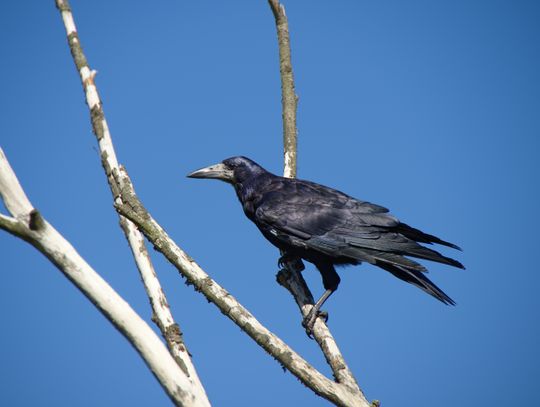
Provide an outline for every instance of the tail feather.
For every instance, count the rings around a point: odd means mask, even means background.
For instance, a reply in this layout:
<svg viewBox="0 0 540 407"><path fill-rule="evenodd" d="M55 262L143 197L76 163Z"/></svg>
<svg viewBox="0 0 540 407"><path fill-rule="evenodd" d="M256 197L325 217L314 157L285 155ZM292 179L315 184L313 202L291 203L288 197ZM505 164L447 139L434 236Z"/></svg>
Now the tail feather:
<svg viewBox="0 0 540 407"><path fill-rule="evenodd" d="M396 266L412 269L423 272L427 272L427 269L422 265L413 260L396 253L386 252L365 248L353 247L346 248L342 253L359 261L366 261L372 264L387 263Z"/></svg>
<svg viewBox="0 0 540 407"><path fill-rule="evenodd" d="M407 248L407 251L402 254L406 255L419 258L450 265L462 269L466 268L458 261L449 257L447 257L436 251L420 245L416 244L415 243L415 247Z"/></svg>
<svg viewBox="0 0 540 407"><path fill-rule="evenodd" d="M456 303L446 294L425 276L423 273L413 269L409 269L384 262L377 262L376 265L391 273L396 277L411 284L416 286L440 301L448 305L455 305Z"/></svg>
<svg viewBox="0 0 540 407"><path fill-rule="evenodd" d="M404 223L399 223L395 228L397 232L411 239L421 243L425 243L430 244L435 243L439 244L456 249L461 251L462 249L458 246L452 243L443 240L433 235L428 234L423 232Z"/></svg>

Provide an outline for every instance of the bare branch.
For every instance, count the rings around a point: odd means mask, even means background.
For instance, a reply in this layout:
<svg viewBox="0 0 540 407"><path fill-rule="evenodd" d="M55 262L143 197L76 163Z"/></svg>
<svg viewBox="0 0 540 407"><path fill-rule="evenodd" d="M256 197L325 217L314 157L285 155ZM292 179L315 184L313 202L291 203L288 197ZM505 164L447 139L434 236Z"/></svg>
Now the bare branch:
<svg viewBox="0 0 540 407"><path fill-rule="evenodd" d="M0 179L0 194L7 210L18 220L23 220L34 209L27 197L17 179L13 171L9 168L10 171L5 171ZM7 163L7 159L2 149L0 147L0 160Z"/></svg>
<svg viewBox="0 0 540 407"><path fill-rule="evenodd" d="M198 389L179 366L158 337L148 325L113 288L94 271L63 236L52 227L32 205L27 198L1 148L0 151L0 194L12 217L0 215L0 228L27 241L44 254L103 314L126 338L142 357L175 405L182 406L204 407L210 405L206 397L201 397Z"/></svg>
<svg viewBox="0 0 540 407"><path fill-rule="evenodd" d="M204 272L197 263L174 242L148 212L134 193L132 184L124 168L113 172L117 185L116 189L122 197L122 203L116 206L118 211L137 225L139 229L153 245L155 249L163 254L177 269L187 282L204 295L208 301L217 306L221 312L234 322L285 368L297 377L303 383L317 394L339 406L350 406L365 407L370 405L363 402L347 387L338 384L325 377L280 339L266 328L228 292Z"/></svg>
<svg viewBox="0 0 540 407"><path fill-rule="evenodd" d="M291 58L290 40L288 26L288 22L284 7L280 4L278 0L269 0L269 4L274 15L277 29L279 51L280 63L280 73L282 93L283 142L284 148L284 160L285 164L284 177L295 178L297 171L297 136L296 115L298 98L295 92L294 79Z"/></svg>
<svg viewBox="0 0 540 407"><path fill-rule="evenodd" d="M153 312L152 319L160 329L173 356L195 386L199 388L200 396L206 398L205 392L181 336L180 329L174 320L165 295L156 274L143 238L132 222L120 216L120 224L127 239L152 307ZM121 204L121 199L113 189L112 171L117 170L119 166L111 136L94 79L96 73L90 69L82 48L69 4L67 0L56 0L56 4L61 13L67 35L69 47L82 82L87 104L90 110L93 130L98 142L103 167L116 204Z"/></svg>
<svg viewBox="0 0 540 407"><path fill-rule="evenodd" d="M296 178L297 170L297 140L296 117L298 98L295 93L294 79L291 59L290 42L288 24L284 6L277 0L268 0L275 19L277 31L280 61L280 70L282 94L284 155L284 177ZM326 324L321 318L317 318L313 330L313 334L333 372L334 377L338 383L345 386L357 397L357 401L363 405L370 406L340 351L338 346ZM300 309L303 316L306 317L314 304L313 297L301 273L303 269L302 263L294 260L284 262L284 269L279 271L277 277L278 282L292 294Z"/></svg>
<svg viewBox="0 0 540 407"><path fill-rule="evenodd" d="M319 345L330 367L337 382L346 386L354 392L359 393L361 398L369 405L344 359L335 340L327 326L321 318L317 318L313 330L313 336ZM279 284L286 288L294 297L300 309L303 316L306 317L311 309L314 303L312 295L301 273L294 269L294 265L287 265L284 269L279 272L277 277Z"/></svg>

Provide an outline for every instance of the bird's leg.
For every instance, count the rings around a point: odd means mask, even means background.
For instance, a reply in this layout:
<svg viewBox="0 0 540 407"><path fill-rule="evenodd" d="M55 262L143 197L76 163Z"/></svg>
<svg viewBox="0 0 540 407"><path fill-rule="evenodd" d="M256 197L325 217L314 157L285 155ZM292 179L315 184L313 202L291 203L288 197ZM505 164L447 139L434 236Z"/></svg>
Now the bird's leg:
<svg viewBox="0 0 540 407"><path fill-rule="evenodd" d="M323 280L323 284L326 290L309 312L307 316L303 320L302 324L305 329L307 334L311 339L313 329L316 319L320 316L324 318L325 322L328 320L328 313L319 310L325 302L339 286L340 278L332 264L328 263L319 264L315 264L322 276Z"/></svg>
<svg viewBox="0 0 540 407"><path fill-rule="evenodd" d="M316 320L319 316L324 318L325 322L328 320L328 313L324 311L320 311L320 308L335 290L327 289L320 298L314 305L311 309L306 317L302 320L302 325L305 329L307 334L311 339L314 325Z"/></svg>

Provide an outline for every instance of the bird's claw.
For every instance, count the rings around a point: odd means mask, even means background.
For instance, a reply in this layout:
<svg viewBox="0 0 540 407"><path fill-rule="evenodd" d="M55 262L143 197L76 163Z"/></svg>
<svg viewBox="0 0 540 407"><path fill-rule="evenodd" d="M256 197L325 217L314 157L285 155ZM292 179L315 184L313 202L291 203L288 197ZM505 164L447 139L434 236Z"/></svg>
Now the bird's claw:
<svg viewBox="0 0 540 407"><path fill-rule="evenodd" d="M324 318L323 319L325 324L326 323L327 323L329 316L328 312L324 311L319 311L318 313L318 317Z"/></svg>
<svg viewBox="0 0 540 407"><path fill-rule="evenodd" d="M292 256L287 254L283 254L278 260L278 267L281 269L291 267L298 271L302 271L306 268L305 267L301 259L295 256Z"/></svg>
<svg viewBox="0 0 540 407"><path fill-rule="evenodd" d="M278 260L278 266L281 270L282 269L286 267L287 260L286 255L282 255Z"/></svg>
<svg viewBox="0 0 540 407"><path fill-rule="evenodd" d="M307 316L303 319L302 324L309 338L313 339L313 330L315 322L319 316L320 317L324 319L325 324L328 320L328 313L325 311L312 312L310 311Z"/></svg>

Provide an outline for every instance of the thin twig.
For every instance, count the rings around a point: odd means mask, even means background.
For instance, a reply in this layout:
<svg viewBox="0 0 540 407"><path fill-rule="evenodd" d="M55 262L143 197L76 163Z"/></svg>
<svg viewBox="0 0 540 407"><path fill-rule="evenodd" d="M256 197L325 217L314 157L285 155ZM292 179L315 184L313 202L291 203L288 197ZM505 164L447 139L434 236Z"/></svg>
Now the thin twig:
<svg viewBox="0 0 540 407"><path fill-rule="evenodd" d="M183 341L179 326L174 320L165 295L156 274L143 238L141 234L132 222L120 216L120 224L127 239L152 307L153 314L152 319L160 329L165 340L176 361L196 387L200 389L201 397L207 398L205 392ZM102 164L106 174L116 204L121 204L121 199L113 189L112 171L117 170L119 166L111 136L94 79L95 79L95 71L91 70L83 51L68 0L56 0L56 4L61 13L67 34L69 47L82 82L87 104L90 110L93 130L98 142Z"/></svg>
<svg viewBox="0 0 540 407"><path fill-rule="evenodd" d="M0 215L0 228L30 243L45 255L99 310L126 338L141 356L175 405L179 406L206 407L210 405L206 398L201 398L199 392L179 366L159 338L150 327L108 283L84 260L67 240L48 223L29 201L1 148L0 149L0 195L12 217Z"/></svg>
<svg viewBox="0 0 540 407"><path fill-rule="evenodd" d="M284 176L294 178L297 173L297 139L296 118L298 98L295 93L294 79L292 66L288 22L284 6L277 0L268 0L274 16L277 30L280 62L280 70L282 94L284 155ZM369 405L354 376L345 361L336 342L326 324L321 318L317 318L313 330L313 335L331 368L337 383L344 385L357 396L360 402ZM301 262L295 260L284 262L285 269L278 271L277 281L292 294L300 309L303 316L307 316L313 305L313 297L301 273L303 266Z"/></svg>

